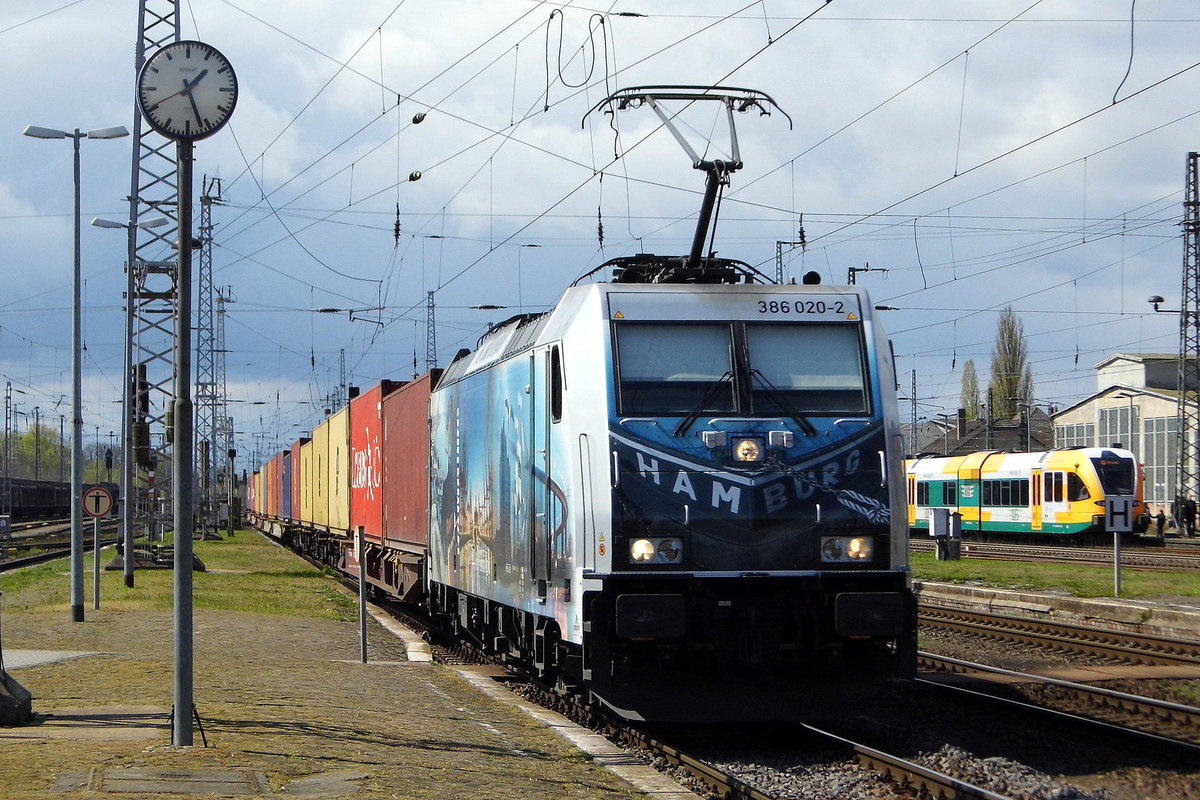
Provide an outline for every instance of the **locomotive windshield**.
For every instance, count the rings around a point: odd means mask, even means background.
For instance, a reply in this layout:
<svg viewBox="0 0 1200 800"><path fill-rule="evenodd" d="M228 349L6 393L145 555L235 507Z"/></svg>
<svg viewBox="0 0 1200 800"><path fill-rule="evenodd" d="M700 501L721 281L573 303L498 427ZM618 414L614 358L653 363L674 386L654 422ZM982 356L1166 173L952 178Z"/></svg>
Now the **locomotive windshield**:
<svg viewBox="0 0 1200 800"><path fill-rule="evenodd" d="M1107 454L1097 458L1091 458L1105 495L1134 495L1136 481L1134 463L1132 459Z"/></svg>
<svg viewBox="0 0 1200 800"><path fill-rule="evenodd" d="M794 410L804 413L826 413L861 414L868 410L859 330L856 326L811 324L807 325L774 324L770 325L746 325L746 331L751 369L761 375L773 390L765 392L760 384L754 383L751 400L754 414L778 413L777 402L780 397Z"/></svg>
<svg viewBox="0 0 1200 800"><path fill-rule="evenodd" d="M869 408L860 326L852 325L817 324L697 323L624 323L614 325L617 355L620 413L627 415L667 415L713 413L766 416L784 414L864 414Z"/></svg>
<svg viewBox="0 0 1200 800"><path fill-rule="evenodd" d="M731 413L735 410L733 384L728 378L732 372L731 325L675 324L643 324L629 323L618 326L618 356L622 411L626 414L685 414L695 410L699 413Z"/></svg>

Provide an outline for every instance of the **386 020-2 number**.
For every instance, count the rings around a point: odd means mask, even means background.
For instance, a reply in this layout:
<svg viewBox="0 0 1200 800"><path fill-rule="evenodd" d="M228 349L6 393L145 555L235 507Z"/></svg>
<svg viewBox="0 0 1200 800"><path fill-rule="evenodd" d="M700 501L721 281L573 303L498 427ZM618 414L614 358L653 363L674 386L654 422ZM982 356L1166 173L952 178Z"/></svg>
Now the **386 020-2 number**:
<svg viewBox="0 0 1200 800"><path fill-rule="evenodd" d="M830 313L841 314L844 310L844 301L826 302L822 300L802 300L790 301L786 300L774 301L759 300L757 304L759 313L786 314L823 314Z"/></svg>

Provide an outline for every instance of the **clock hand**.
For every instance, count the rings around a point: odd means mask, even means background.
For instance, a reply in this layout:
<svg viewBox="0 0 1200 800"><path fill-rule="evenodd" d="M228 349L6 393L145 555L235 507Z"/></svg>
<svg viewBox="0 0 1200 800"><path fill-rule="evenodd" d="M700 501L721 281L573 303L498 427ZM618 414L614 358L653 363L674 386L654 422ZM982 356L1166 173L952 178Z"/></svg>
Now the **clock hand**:
<svg viewBox="0 0 1200 800"><path fill-rule="evenodd" d="M189 92L208 74L208 70L204 68L190 83L185 80L185 87L183 91Z"/></svg>
<svg viewBox="0 0 1200 800"><path fill-rule="evenodd" d="M203 127L203 120L193 93L188 90L187 95L198 123Z"/></svg>

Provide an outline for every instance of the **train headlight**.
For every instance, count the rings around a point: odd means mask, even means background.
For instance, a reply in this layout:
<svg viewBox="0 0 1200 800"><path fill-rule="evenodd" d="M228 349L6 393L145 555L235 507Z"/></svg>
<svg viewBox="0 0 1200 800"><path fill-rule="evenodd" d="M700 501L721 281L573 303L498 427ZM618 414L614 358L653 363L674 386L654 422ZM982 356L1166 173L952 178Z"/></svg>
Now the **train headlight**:
<svg viewBox="0 0 1200 800"><path fill-rule="evenodd" d="M761 440L751 438L747 438L736 441L733 447L733 454L736 461L743 462L756 462L762 460L764 451Z"/></svg>
<svg viewBox="0 0 1200 800"><path fill-rule="evenodd" d="M682 540L678 538L665 538L659 542L657 550L659 558L662 562L669 563L676 563L681 560L682 552Z"/></svg>
<svg viewBox="0 0 1200 800"><path fill-rule="evenodd" d="M683 540L678 537L667 537L663 538L641 538L629 541L629 557L631 563L644 564L675 564L683 562Z"/></svg>
<svg viewBox="0 0 1200 800"><path fill-rule="evenodd" d="M874 538L867 536L829 536L821 538L820 551L822 562L837 563L858 562L872 560L874 553Z"/></svg>
<svg viewBox="0 0 1200 800"><path fill-rule="evenodd" d="M648 539L637 539L630 542L630 547L629 552L631 561L637 563L644 563L649 561L654 558L657 549L652 541Z"/></svg>

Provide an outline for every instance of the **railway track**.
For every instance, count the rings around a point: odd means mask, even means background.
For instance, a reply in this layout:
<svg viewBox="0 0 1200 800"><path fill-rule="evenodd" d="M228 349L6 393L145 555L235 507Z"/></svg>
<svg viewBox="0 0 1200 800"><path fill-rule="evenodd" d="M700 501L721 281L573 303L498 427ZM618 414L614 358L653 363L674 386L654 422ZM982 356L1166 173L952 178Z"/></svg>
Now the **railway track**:
<svg viewBox="0 0 1200 800"><path fill-rule="evenodd" d="M1062 650L1097 656L1120 663L1200 667L1200 640L1187 641L1123 631L1114 631L1070 624L1004 616L983 612L922 605L919 610L918 620L921 625L1002 641L1027 644L1042 648Z"/></svg>
<svg viewBox="0 0 1200 800"><path fill-rule="evenodd" d="M1157 745L1171 747L1193 757L1200 757L1200 708L1117 691L1103 687L1063 680L1043 675L1021 672L922 652L919 657L922 668L941 675L968 676L974 680L967 686L921 678L917 681L1038 711L1068 716L1084 723L1103 726L1106 734L1149 738ZM1021 700L1006 695L1015 687L1037 686L1036 700ZM985 691L978 690L981 680L991 688Z"/></svg>
<svg viewBox="0 0 1200 800"><path fill-rule="evenodd" d="M1032 645L1041 648L1072 651L1080 654L1097 656L1119 663L1161 664L1167 666L1200 667L1200 639L1188 641L1125 631L1113 631L1062 622L1034 620L963 609L922 605L917 616L920 625L997 640Z"/></svg>

